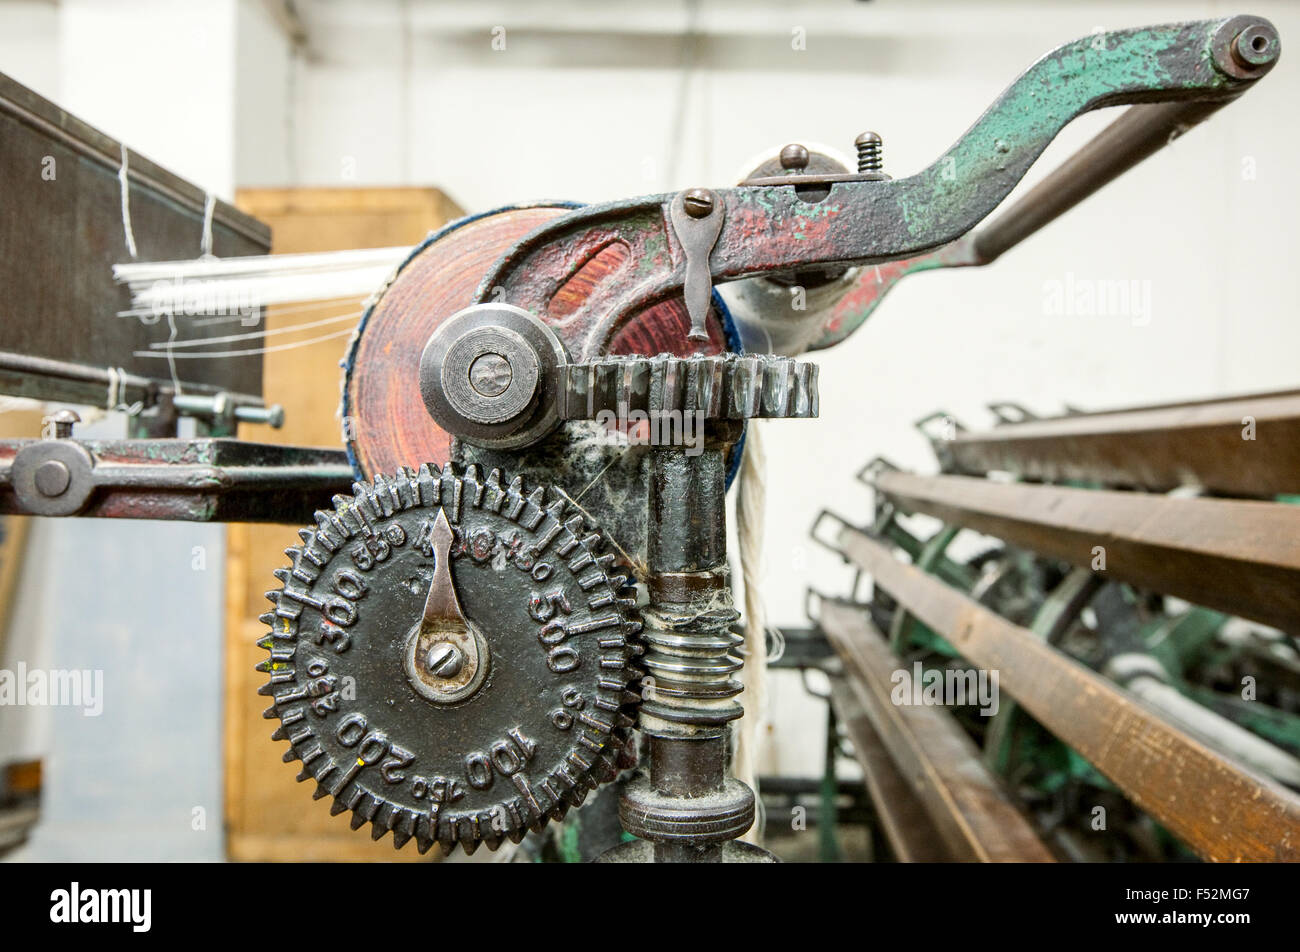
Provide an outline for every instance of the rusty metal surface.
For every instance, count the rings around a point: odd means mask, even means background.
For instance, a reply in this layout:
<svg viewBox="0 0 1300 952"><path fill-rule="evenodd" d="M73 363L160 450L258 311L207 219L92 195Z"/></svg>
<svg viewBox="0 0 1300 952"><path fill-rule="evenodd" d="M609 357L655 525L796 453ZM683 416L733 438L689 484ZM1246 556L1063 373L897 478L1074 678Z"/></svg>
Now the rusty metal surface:
<svg viewBox="0 0 1300 952"><path fill-rule="evenodd" d="M713 191L723 224L708 261L714 283L766 273L912 258L949 244L970 230L1004 200L1060 129L1079 114L1104 106L1150 102L1220 101L1234 98L1270 68L1278 53L1276 41L1269 50L1271 60L1246 73L1231 58L1232 39L1252 24L1267 24L1257 18L1233 18L1109 32L1062 45L1029 68L941 158L916 175L893 180L845 181L829 186L829 194L802 195L797 185L740 187ZM590 258L619 246L625 259L614 278L603 281L565 321L571 335L582 343L575 356L585 358L604 353L617 330L644 308L681 295L688 265L667 213L677 195L657 195L579 209L524 236L486 273L476 293L477 301L502 300L540 315L547 314L557 288Z"/></svg>
<svg viewBox="0 0 1300 952"><path fill-rule="evenodd" d="M1243 496L1267 496L1300 492L1300 390L1060 417L1005 425L978 432L959 431L952 440L935 441L935 449L946 471L971 475L1004 470L1026 478L1049 481L1079 480L1165 491L1183 484L1199 485L1212 492Z"/></svg>
<svg viewBox="0 0 1300 952"><path fill-rule="evenodd" d="M1080 566L1094 566L1104 557L1104 576L1295 632L1300 631L1300 507L1264 501L1166 497L1161 495L1007 483L967 476L920 476L899 471L881 471L872 480L877 489L902 510L924 513Z"/></svg>
<svg viewBox="0 0 1300 952"><path fill-rule="evenodd" d="M109 366L171 384L168 361L133 356L169 336L168 321L152 314L146 320L116 316L131 304L128 290L114 283L111 266L130 258L125 239L119 176L123 146L7 77L0 75L0 196L5 212L0 218L0 288L4 302L0 314L0 351L83 365L101 370ZM141 261L197 258L201 250L206 196L202 190L127 149L132 230ZM187 390L203 392L227 391L253 398L261 396L261 356L178 362L177 370ZM219 256L262 254L269 250L270 232L265 225L218 200L212 212L212 251ZM87 395L82 387L68 392L73 380L63 373L47 379L35 372L24 375L19 393L51 400L86 399L102 406L107 396L107 387ZM186 338L226 334L229 328L212 324L183 327ZM8 373L0 379L6 386L14 382Z"/></svg>
<svg viewBox="0 0 1300 952"><path fill-rule="evenodd" d="M936 579L896 559L890 550L861 531L846 526L839 531L839 542L844 555L923 622L949 640L963 657L982 668L999 670L1000 685L1040 723L1094 765L1141 807L1205 859L1220 861L1300 861L1300 796L1216 753L1174 727L1111 682ZM834 619L833 606L827 605L821 617Z"/></svg>
<svg viewBox="0 0 1300 952"><path fill-rule="evenodd" d="M87 473L72 472L73 483L86 478L86 503L74 514L91 517L205 521L308 523L317 509L329 507L332 495L351 492L353 474L343 451L278 445L228 439L161 440L26 440L0 441L0 514L20 514L33 511L21 505L12 478L15 459L24 450L55 444L83 449L91 464Z"/></svg>
<svg viewBox="0 0 1300 952"><path fill-rule="evenodd" d="M883 833L897 859L902 862L950 862L951 857L924 807L908 785L898 767L890 757L879 734L873 726L858 692L862 688L851 685L845 677L832 677L830 681L830 700L841 728L852 743L855 757L863 770L864 780Z"/></svg>
<svg viewBox="0 0 1300 952"><path fill-rule="evenodd" d="M496 258L520 236L565 214L567 206L540 205L509 208L452 224L415 252L363 320L360 332L348 355L343 414L351 421L345 433L359 473L368 477L428 461L445 462L453 457L451 436L431 419L420 392L418 361L428 339L444 319L474 303L475 287ZM719 353L726 350L721 325L715 317L710 321L710 341L683 351L690 322L683 301L668 302L629 325L614 343L612 353ZM612 252L590 258L556 289L550 313L543 315L573 355L575 343L566 320L569 312L580 308L588 295L623 260Z"/></svg>
<svg viewBox="0 0 1300 952"><path fill-rule="evenodd" d="M823 600L819 621L845 664L846 674L876 731L914 797L918 798L954 859L968 861L991 862L1050 862L1054 859L983 761L977 748L947 712L936 707L897 705L891 699L891 674L905 665L889 652L885 640L860 607Z"/></svg>

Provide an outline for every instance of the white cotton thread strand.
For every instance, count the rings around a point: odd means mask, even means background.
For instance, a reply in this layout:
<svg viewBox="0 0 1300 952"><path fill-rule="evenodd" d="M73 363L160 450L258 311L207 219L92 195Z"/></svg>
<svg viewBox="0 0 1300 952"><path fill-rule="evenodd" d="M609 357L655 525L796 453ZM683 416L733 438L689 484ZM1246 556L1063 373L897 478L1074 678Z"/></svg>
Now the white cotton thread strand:
<svg viewBox="0 0 1300 952"><path fill-rule="evenodd" d="M200 247L200 257L205 258L212 255L213 235L213 220L216 200L215 196L210 192L206 194L203 225Z"/></svg>
<svg viewBox="0 0 1300 952"><path fill-rule="evenodd" d="M130 213L129 196L128 149L123 143L120 148L121 156L121 162L118 175L120 185L121 211L126 245L129 256L134 260L138 254L133 232Z"/></svg>
<svg viewBox="0 0 1300 952"><path fill-rule="evenodd" d="M222 259L212 257L180 262L118 263L113 268L116 282L127 285L131 294L131 308L118 314L124 318L170 313L187 317L250 311L262 306L293 304L339 298L363 299L385 284L397 266L411 253L406 247L308 254L256 256Z"/></svg>
<svg viewBox="0 0 1300 952"><path fill-rule="evenodd" d="M748 425L740 474L736 509L739 558L744 594L744 660L741 676L743 687L741 699L745 712L738 729L734 770L737 778L746 783L754 790L759 809L755 824L743 839L757 844L761 843L765 818L758 797L758 763L762 741L767 732L767 623L761 584L766 489L765 478L765 456L760 435L761 426L751 419Z"/></svg>

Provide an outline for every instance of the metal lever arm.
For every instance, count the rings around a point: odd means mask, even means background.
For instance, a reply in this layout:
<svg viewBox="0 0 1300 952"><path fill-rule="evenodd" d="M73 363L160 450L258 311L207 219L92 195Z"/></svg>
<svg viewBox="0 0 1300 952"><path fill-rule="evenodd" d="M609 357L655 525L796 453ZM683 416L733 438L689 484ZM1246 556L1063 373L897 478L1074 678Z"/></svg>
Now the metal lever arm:
<svg viewBox="0 0 1300 952"><path fill-rule="evenodd" d="M713 192L723 224L708 260L714 283L765 273L819 266L879 263L911 258L951 244L978 224L1006 198L1061 128L1082 113L1105 106L1144 103L1189 103L1175 118L1204 118L1205 106L1229 102L1271 68L1280 50L1275 29L1260 17L1235 17L1097 34L1060 46L1029 68L941 158L917 174L896 180L864 180L853 176L823 184L815 195L795 184L745 186ZM582 329L580 360L599 355L622 323L641 310L682 291L687 261L667 212L674 195L658 195L581 208L533 231L510 249L480 283L478 301L503 300L539 315L546 312L550 299L590 260L616 243L630 251L623 265L605 279L566 322ZM1143 109L1130 122L1148 129L1129 153L1133 163L1154 149L1171 113ZM1043 223L1025 215L990 237L989 250L1000 251ZM1050 219L1123 170L1090 172L1057 206Z"/></svg>

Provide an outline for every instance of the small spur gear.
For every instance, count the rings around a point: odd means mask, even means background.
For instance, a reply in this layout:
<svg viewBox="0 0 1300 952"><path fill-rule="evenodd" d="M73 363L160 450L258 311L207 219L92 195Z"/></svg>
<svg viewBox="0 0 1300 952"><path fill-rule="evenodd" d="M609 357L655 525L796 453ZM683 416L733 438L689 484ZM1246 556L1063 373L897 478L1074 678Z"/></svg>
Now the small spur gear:
<svg viewBox="0 0 1300 952"><path fill-rule="evenodd" d="M605 540L563 496L469 466L462 473L428 464L354 486L353 497L335 496L333 509L316 513L316 527L301 530L302 545L285 550L292 564L275 572L283 587L266 594L275 608L261 617L271 631L259 644L270 656L257 667L270 677L259 692L274 699L264 716L280 722L272 737L291 743L284 760L302 760L299 781L315 781L314 798L332 797L332 813L351 811L354 830L369 822L375 840L391 831L397 848L414 839L422 853L437 843L448 853L458 842L470 853L482 842L493 848L563 815L628 763L635 712L639 623L629 578L605 549Z"/></svg>
<svg viewBox="0 0 1300 952"><path fill-rule="evenodd" d="M594 419L598 413L613 413L624 419L631 411L653 415L673 412L698 413L709 419L809 418L818 416L818 365L781 356L748 354L729 354L683 357L662 354L656 357L610 356L587 362L565 365L559 369L559 412L562 419Z"/></svg>

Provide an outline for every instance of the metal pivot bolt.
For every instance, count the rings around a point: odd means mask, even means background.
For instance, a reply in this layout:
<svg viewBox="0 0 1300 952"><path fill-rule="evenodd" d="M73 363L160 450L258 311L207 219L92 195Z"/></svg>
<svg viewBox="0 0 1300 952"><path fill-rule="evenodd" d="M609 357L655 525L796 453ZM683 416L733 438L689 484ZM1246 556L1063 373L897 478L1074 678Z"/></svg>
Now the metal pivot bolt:
<svg viewBox="0 0 1300 952"><path fill-rule="evenodd" d="M715 205L715 195L710 190L702 188L693 188L686 191L683 197L683 205L686 212L690 217L698 219L707 217L712 212Z"/></svg>
<svg viewBox="0 0 1300 952"><path fill-rule="evenodd" d="M862 173L879 172L883 170L882 139L876 132L867 131L860 134L855 140L855 146L857 153L857 172Z"/></svg>

